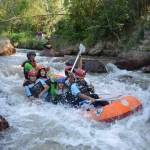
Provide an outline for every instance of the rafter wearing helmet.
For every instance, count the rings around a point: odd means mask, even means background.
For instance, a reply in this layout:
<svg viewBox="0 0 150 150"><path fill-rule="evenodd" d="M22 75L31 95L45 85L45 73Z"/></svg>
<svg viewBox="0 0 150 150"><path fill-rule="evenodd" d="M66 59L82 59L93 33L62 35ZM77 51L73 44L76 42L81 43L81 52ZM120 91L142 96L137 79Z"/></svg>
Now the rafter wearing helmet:
<svg viewBox="0 0 150 150"><path fill-rule="evenodd" d="M37 65L35 58L36 57L36 53L34 51L30 51L28 52L27 53L27 60L22 63L22 66L24 71L24 75L25 79L28 79L28 72L31 70L36 69Z"/></svg>

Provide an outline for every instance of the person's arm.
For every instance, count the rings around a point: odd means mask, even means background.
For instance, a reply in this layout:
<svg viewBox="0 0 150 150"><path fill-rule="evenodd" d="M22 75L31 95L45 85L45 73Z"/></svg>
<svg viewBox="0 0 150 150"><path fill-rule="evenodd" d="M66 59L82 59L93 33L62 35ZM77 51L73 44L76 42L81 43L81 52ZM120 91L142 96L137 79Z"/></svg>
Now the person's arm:
<svg viewBox="0 0 150 150"><path fill-rule="evenodd" d="M28 86L25 86L24 89L25 95L28 97L32 96L31 92Z"/></svg>
<svg viewBox="0 0 150 150"><path fill-rule="evenodd" d="M71 89L71 93L75 96L80 96L78 97L82 99L89 100L90 102L94 102L96 100L84 94L82 94L76 84L74 84L76 83L72 84Z"/></svg>
<svg viewBox="0 0 150 150"><path fill-rule="evenodd" d="M25 95L31 100L35 99L32 95L29 87L27 86L24 87Z"/></svg>
<svg viewBox="0 0 150 150"><path fill-rule="evenodd" d="M79 92L79 97L82 99L88 100L92 103L95 102L95 99L88 96L84 94L80 93Z"/></svg>
<svg viewBox="0 0 150 150"><path fill-rule="evenodd" d="M49 87L45 82L46 81L40 80L38 81L41 82L43 87L45 88L40 92L39 97L42 97L44 93L48 91Z"/></svg>
<svg viewBox="0 0 150 150"><path fill-rule="evenodd" d="M48 85L45 85L43 86L44 88L39 95L39 97L42 97L44 93L48 91L49 87Z"/></svg>

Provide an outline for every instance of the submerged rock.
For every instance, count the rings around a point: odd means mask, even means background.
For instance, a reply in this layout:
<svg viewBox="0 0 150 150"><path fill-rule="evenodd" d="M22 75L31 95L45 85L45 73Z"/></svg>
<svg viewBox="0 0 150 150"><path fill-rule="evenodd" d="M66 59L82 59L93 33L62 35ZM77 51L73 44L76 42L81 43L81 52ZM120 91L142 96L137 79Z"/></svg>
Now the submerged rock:
<svg viewBox="0 0 150 150"><path fill-rule="evenodd" d="M8 38L0 38L0 56L6 56L14 54L16 51L15 49Z"/></svg>
<svg viewBox="0 0 150 150"><path fill-rule="evenodd" d="M0 115L0 131L2 131L8 128L9 128L9 124L7 120Z"/></svg>

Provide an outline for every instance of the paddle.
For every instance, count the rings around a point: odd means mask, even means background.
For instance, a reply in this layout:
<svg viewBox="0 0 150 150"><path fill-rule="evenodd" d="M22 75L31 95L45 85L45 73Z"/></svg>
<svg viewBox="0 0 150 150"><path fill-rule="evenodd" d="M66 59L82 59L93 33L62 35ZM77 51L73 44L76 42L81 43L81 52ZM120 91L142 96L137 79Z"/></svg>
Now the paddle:
<svg viewBox="0 0 150 150"><path fill-rule="evenodd" d="M119 100L122 95L119 95L114 97L108 98L96 99L94 100L99 101L113 101L118 100L119 97Z"/></svg>
<svg viewBox="0 0 150 150"><path fill-rule="evenodd" d="M80 43L79 47L79 51L75 61L71 70L71 72L72 72L78 60L80 55L85 52L85 48L86 49L84 45L81 43Z"/></svg>

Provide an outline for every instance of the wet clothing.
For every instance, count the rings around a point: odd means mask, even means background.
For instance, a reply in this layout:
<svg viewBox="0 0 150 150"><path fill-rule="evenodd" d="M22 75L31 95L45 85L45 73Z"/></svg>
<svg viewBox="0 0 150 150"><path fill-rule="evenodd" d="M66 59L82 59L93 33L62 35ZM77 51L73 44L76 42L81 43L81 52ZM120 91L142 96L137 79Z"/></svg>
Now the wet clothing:
<svg viewBox="0 0 150 150"><path fill-rule="evenodd" d="M28 81L27 80L24 84L25 95L28 97L33 96L36 98L38 98L40 93L44 90L44 85L46 85L46 82L44 80L40 79L39 79L34 83L32 83ZM47 100L48 100L49 94L48 92L45 92L42 96L41 98Z"/></svg>
<svg viewBox="0 0 150 150"><path fill-rule="evenodd" d="M31 70L36 68L36 62L34 62L36 61L32 62L28 60L24 62L23 62L22 66L24 69L24 75L27 80L28 78L28 72Z"/></svg>
<svg viewBox="0 0 150 150"><path fill-rule="evenodd" d="M45 77L42 77L38 78L44 80L47 85L50 86L51 84L51 79L46 77L45 75Z"/></svg>
<svg viewBox="0 0 150 150"><path fill-rule="evenodd" d="M52 80L53 79L47 78L46 76L44 77L38 78L44 80L45 82L49 87L48 92L50 96L50 100L52 103L56 95L56 91L57 85L56 81Z"/></svg>
<svg viewBox="0 0 150 150"><path fill-rule="evenodd" d="M85 99L81 99L79 96L81 93L84 94L84 93L81 92L82 88L80 91L80 88L78 84L79 83L73 83L70 87L68 92L67 93L67 97L69 104L71 104L73 106L78 107L85 103L81 103L84 102L85 102L85 101L89 103L90 106L90 103L88 102L89 101ZM97 102L93 102L92 105L95 107L100 106L104 106L108 104L110 104L106 101L95 101ZM98 95L93 93L89 93L88 97L89 96L95 99L98 99L99 97Z"/></svg>
<svg viewBox="0 0 150 150"><path fill-rule="evenodd" d="M56 95L57 83L57 82L53 80L51 80L50 86L50 90L49 91L53 98L53 100Z"/></svg>
<svg viewBox="0 0 150 150"><path fill-rule="evenodd" d="M55 98L53 102L56 104L59 103L63 104L67 104L68 103L67 98L67 89L65 88L63 89L58 89L56 90L56 94Z"/></svg>
<svg viewBox="0 0 150 150"><path fill-rule="evenodd" d="M76 82L79 89L81 93L87 95L88 96L92 93L94 93L94 89L88 85L88 83L84 80L80 81L82 80L77 80Z"/></svg>
<svg viewBox="0 0 150 150"><path fill-rule="evenodd" d="M71 84L73 85L67 86L66 90L67 89L63 95L60 95L63 97L61 103L66 104L68 104L73 107L78 107L80 99L79 98L80 91L79 90L76 85L76 83Z"/></svg>

